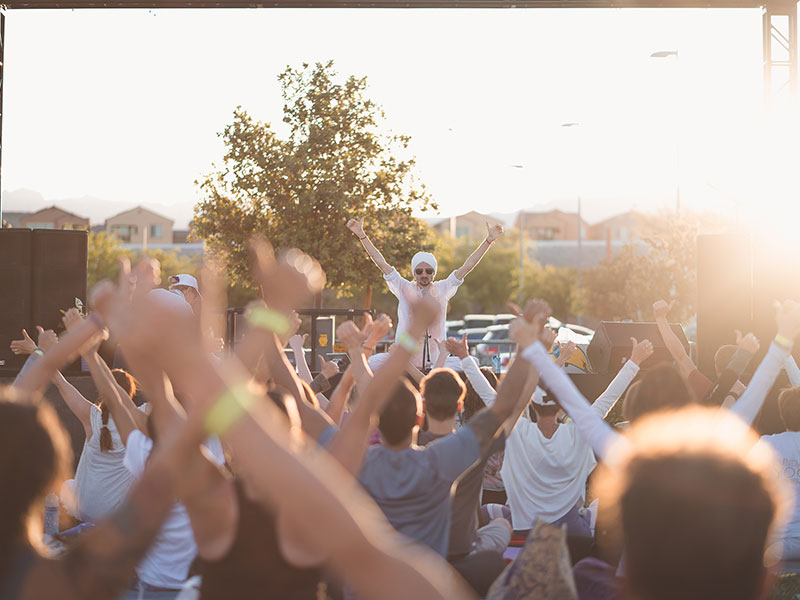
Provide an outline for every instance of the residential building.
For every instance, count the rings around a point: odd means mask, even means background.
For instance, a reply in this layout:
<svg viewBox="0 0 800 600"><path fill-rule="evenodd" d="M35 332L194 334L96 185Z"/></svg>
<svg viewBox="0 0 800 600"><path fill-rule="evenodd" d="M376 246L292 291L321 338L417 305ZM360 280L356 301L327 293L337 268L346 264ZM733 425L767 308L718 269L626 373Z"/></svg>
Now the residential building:
<svg viewBox="0 0 800 600"><path fill-rule="evenodd" d="M126 244L151 245L172 244L173 238L173 220L139 206L106 219L105 231L109 233L116 235L121 242Z"/></svg>
<svg viewBox="0 0 800 600"><path fill-rule="evenodd" d="M613 216L591 226L589 232L589 239L594 240L607 240L613 242L631 243L641 240L648 232L651 228L648 217L645 215L636 211L629 211L627 212Z"/></svg>
<svg viewBox="0 0 800 600"><path fill-rule="evenodd" d="M450 235L458 239L464 238L469 239L477 239L485 237L487 233L486 222L491 226L498 225L503 225L503 221L487 215L479 213L474 210L464 214L445 218L431 223L431 228L441 235Z"/></svg>
<svg viewBox="0 0 800 600"><path fill-rule="evenodd" d="M19 218L19 227L35 229L90 229L90 223L89 219L78 216L55 206L51 206L32 213L26 214Z"/></svg>
<svg viewBox="0 0 800 600"><path fill-rule="evenodd" d="M569 213L556 209L545 212L530 212L520 211L515 221L515 227L519 232L521 223L526 236L532 240L557 241L568 241L577 240L579 229L578 224L579 220L577 213ZM580 218L581 230L583 239L587 239L589 226L584 220Z"/></svg>

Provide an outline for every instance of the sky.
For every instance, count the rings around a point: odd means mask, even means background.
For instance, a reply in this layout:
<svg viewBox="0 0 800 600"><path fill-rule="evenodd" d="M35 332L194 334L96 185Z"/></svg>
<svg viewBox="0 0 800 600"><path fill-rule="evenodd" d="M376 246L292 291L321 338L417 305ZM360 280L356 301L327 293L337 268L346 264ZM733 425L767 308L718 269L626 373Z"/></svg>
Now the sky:
<svg viewBox="0 0 800 600"><path fill-rule="evenodd" d="M760 9L659 9L246 9L238 10L160 10L8 11L6 21L2 185L5 210L39 209L15 191L37 190L46 206L67 198L93 197L105 201L99 207L87 200L85 209L94 222L137 204L156 206L183 228L199 195L194 182L221 160L223 149L218 136L238 104L284 133L277 75L289 65L333 59L340 75L368 76L370 97L385 108L387 128L411 136L418 174L440 206L440 216L474 211L504 213L550 207L574 208L580 195L584 216L592 222L632 208L652 212L673 208L678 184L682 205L772 227L788 228L799 214L797 101L766 108L762 75ZM680 57L650 58L651 52L676 49ZM68 207L81 215L79 202Z"/></svg>

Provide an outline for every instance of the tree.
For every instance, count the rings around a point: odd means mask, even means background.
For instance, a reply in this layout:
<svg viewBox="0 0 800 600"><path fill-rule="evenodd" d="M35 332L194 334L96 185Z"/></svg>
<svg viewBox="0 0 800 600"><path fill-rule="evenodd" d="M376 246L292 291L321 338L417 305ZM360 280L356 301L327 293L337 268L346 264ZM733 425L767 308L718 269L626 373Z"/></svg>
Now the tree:
<svg viewBox="0 0 800 600"><path fill-rule="evenodd" d="M279 137L270 124L255 120L240 106L234 111L233 120L221 134L226 148L222 166L199 183L203 198L195 209L195 235L205 240L209 251L227 265L232 282L251 284L246 242L255 231L266 235L276 247L296 246L318 259L327 273L328 284L344 295L366 289L369 302L372 285L381 283L381 275L345 226L347 219L366 215L369 235L390 263L406 265L415 252L431 244L426 225L412 215L413 209L437 208L413 174L415 160L406 154L410 137L380 131L385 113L366 96L367 80L351 76L339 84L332 61L287 69L278 77L284 102L283 119L290 129L286 140Z"/></svg>
<svg viewBox="0 0 800 600"><path fill-rule="evenodd" d="M683 320L695 312L696 300L696 247L697 227L694 222L672 218L660 219L660 226L645 240L649 247L643 254L635 245L628 245L607 265L601 265L584 273L582 301L589 315L605 320L652 320L652 303L659 299L675 299L677 303L670 315Z"/></svg>

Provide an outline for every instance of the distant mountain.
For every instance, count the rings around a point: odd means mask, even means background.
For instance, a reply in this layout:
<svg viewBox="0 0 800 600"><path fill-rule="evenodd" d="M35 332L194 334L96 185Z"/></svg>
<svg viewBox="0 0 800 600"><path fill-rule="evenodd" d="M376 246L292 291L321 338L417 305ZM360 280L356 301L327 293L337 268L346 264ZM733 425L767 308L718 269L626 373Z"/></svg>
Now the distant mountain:
<svg viewBox="0 0 800 600"><path fill-rule="evenodd" d="M2 207L4 211L34 212L47 207L54 205L80 216L89 218L93 225L101 225L110 217L139 205L174 220L176 229L186 229L193 215L193 203L189 202L177 203L169 206L146 202L136 203L113 201L90 196L85 196L77 198L47 199L39 192L27 189L19 189L12 191L3 191L2 200Z"/></svg>

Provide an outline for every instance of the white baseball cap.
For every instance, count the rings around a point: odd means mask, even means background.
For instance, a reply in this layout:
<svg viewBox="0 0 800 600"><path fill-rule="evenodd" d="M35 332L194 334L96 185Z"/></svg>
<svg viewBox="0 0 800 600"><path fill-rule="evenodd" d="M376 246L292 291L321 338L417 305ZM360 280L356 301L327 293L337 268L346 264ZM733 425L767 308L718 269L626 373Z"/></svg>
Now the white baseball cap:
<svg viewBox="0 0 800 600"><path fill-rule="evenodd" d="M197 280L194 276L187 274L178 274L169 278L170 290L178 286L185 286L193 288L199 293L199 289Z"/></svg>
<svg viewBox="0 0 800 600"><path fill-rule="evenodd" d="M181 292L177 290L168 290L157 288L148 292L148 296L168 310L180 312L188 312L190 315L193 311Z"/></svg>

